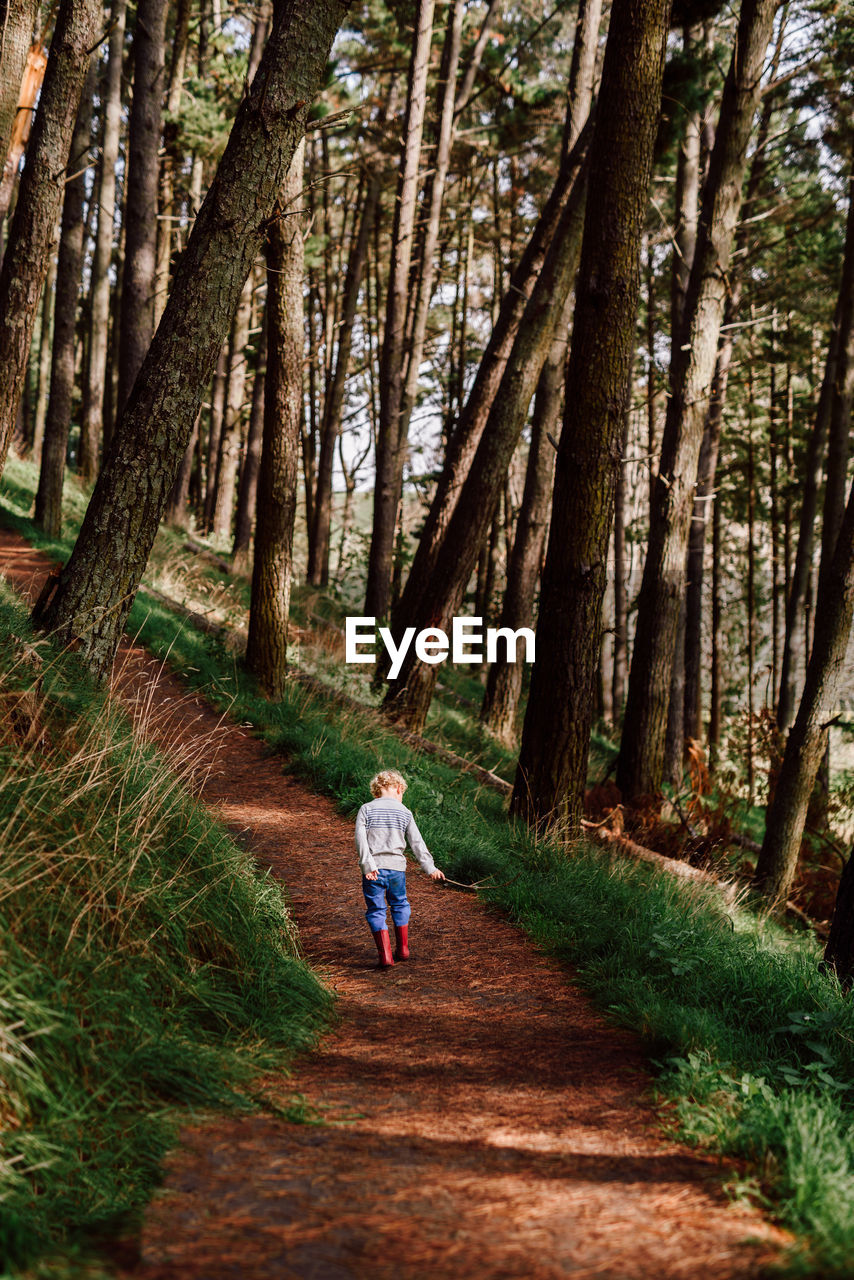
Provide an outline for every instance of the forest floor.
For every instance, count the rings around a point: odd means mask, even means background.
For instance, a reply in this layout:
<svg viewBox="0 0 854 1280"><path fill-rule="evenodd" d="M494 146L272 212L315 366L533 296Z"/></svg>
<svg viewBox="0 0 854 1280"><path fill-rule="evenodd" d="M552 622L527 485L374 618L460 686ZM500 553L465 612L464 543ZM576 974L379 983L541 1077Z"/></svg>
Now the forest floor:
<svg viewBox="0 0 854 1280"><path fill-rule="evenodd" d="M386 1280L598 1277L613 1280L759 1276L789 1238L742 1204L728 1203L720 1187L726 1168L668 1139L652 1096L653 1084L637 1037L604 1021L560 965L542 956L520 932L474 899L410 874L412 960L381 973L363 914L351 825L332 804L283 772L281 758L188 692L140 647L125 645L116 686L119 697L166 749L190 742L198 761L199 795L288 889L307 956L338 995L338 1021L315 1053L300 1059L292 1076L264 1079L262 1091L281 1108L302 1107L304 1123L264 1114L209 1116L184 1129L138 1240L130 1242L116 1273L144 1280L243 1278L247 1280ZM38 590L49 562L14 533L0 529L0 571L22 591Z"/></svg>

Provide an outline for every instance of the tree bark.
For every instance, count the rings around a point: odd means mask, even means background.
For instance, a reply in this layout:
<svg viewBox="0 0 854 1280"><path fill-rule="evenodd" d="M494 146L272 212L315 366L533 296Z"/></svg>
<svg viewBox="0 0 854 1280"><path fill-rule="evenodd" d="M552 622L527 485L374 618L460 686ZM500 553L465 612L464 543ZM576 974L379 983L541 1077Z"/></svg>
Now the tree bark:
<svg viewBox="0 0 854 1280"><path fill-rule="evenodd" d="M94 0L63 0L59 9L51 50L15 211L0 273L0 475L4 467L26 375L39 300L48 268L48 259L64 191L64 179L75 119L103 5Z"/></svg>
<svg viewBox="0 0 854 1280"><path fill-rule="evenodd" d="M671 270L671 337L670 370L675 371L683 338L686 294L696 246L701 169L701 117L699 109L687 113L677 159L676 190L676 220ZM671 678L666 743L666 774L673 785L681 785L684 750L684 721L686 601L682 597ZM686 27L683 32L683 45L686 58L690 58L702 34L700 29Z"/></svg>
<svg viewBox="0 0 854 1280"><path fill-rule="evenodd" d="M52 243L48 249L48 270L42 293L41 322L39 341L38 380L31 457L35 464L40 466L49 396L56 267L56 253Z"/></svg>
<svg viewBox="0 0 854 1280"><path fill-rule="evenodd" d="M98 677L109 673L127 613L145 567L171 485L251 267L260 250L313 99L322 84L332 40L348 8L346 0L319 0L308 8L298 0L284 0L276 9L273 27L256 77L236 116L225 151L178 266L164 315L112 442L88 508L78 540L42 622L65 643L79 638L82 658Z"/></svg>
<svg viewBox="0 0 854 1280"><path fill-rule="evenodd" d="M786 900L794 878L808 805L825 748L828 724L831 718L843 669L854 615L854 489L852 485L831 564L824 577L816 604L813 644L806 675L805 686L795 721L788 735L779 777L767 812L765 834L756 869L757 886L773 910Z"/></svg>
<svg viewBox="0 0 854 1280"><path fill-rule="evenodd" d="M258 480L263 436L265 396L265 378L267 354L267 322L265 313L262 319L262 332L260 336L256 370L253 377L252 396L244 461L241 473L235 522L235 535L232 553L235 571L241 571L247 562L252 538L252 527L257 505Z"/></svg>
<svg viewBox="0 0 854 1280"><path fill-rule="evenodd" d="M62 216L56 278L55 315L51 368L50 394L47 409L38 488L35 503L35 522L51 537L59 537L62 524L62 498L67 446L72 413L78 304L83 269L85 180L90 141L96 68L95 60L90 58L90 66L79 108L71 145Z"/></svg>
<svg viewBox="0 0 854 1280"><path fill-rule="evenodd" d="M508 569L507 584L498 626L516 629L532 626L535 595L541 567L550 510L555 464L555 441L559 438L563 407L563 393L571 316L574 297L570 294L541 374L535 396L531 436L523 495ZM490 665L480 716L481 721L498 740L509 746L516 741L516 715L523 682L523 664L508 662L504 654Z"/></svg>
<svg viewBox="0 0 854 1280"><path fill-rule="evenodd" d="M247 350L252 304L253 278L251 272L242 294L232 329L225 405L216 476L216 493L212 523L213 536L226 539L230 536L234 511L235 490L240 459L244 421L244 395L247 371Z"/></svg>
<svg viewBox="0 0 854 1280"><path fill-rule="evenodd" d="M92 270L90 336L86 409L81 427L79 468L82 479L88 483L93 482L97 474L100 449L104 432L104 407L108 353L111 284L110 275L115 234L116 178L121 126L122 67L126 21L127 0L113 0L111 7L111 30L106 78L102 101L103 125L101 161L97 186L98 200L98 222Z"/></svg>
<svg viewBox="0 0 854 1280"><path fill-rule="evenodd" d="M380 411L376 447L376 475L373 518L366 591L365 614L386 618L389 608L395 530L402 485L406 438L403 428L403 376L408 292L418 184L420 150L426 107L426 86L432 35L434 0L417 0L415 15L415 35L409 69L406 110L403 127L402 151L393 226L384 338L380 368Z"/></svg>
<svg viewBox="0 0 854 1280"><path fill-rule="evenodd" d="M835 972L844 991L849 991L854 983L854 850L852 850L842 871L829 935L824 954L824 963Z"/></svg>
<svg viewBox="0 0 854 1280"><path fill-rule="evenodd" d="M839 327L838 352L830 399L827 456L825 470L825 491L822 516L822 538L818 590L820 596L832 562L836 543L844 516L849 454L852 407L854 403L854 153L852 153L852 169L849 179L849 206L846 231L846 250L839 299Z"/></svg>
<svg viewBox="0 0 854 1280"><path fill-rule="evenodd" d="M575 278L580 250L587 185L587 135L583 133L571 155L578 176L522 320L476 454L436 558L432 588L410 606L409 582L394 616L394 625L402 624L450 630L452 618L459 610L480 547L483 543L521 433L539 377L549 351L556 324ZM389 714L417 733L425 722L437 676L437 666L419 662L411 646L395 680L389 682L384 707Z"/></svg>
<svg viewBox="0 0 854 1280"><path fill-rule="evenodd" d="M18 108L20 90L29 51L33 38L36 15L38 7L36 0L0 0L0 30L2 34L2 51L0 55L0 162L5 162L9 151L13 128Z"/></svg>
<svg viewBox="0 0 854 1280"><path fill-rule="evenodd" d="M412 313L412 332L406 359L405 383L401 415L401 436L407 435L417 393L429 311L432 299L436 269L435 257L439 238L441 213L454 133L454 109L457 72L460 51L463 14L462 0L450 0L446 34L443 49L437 110L437 131L434 169L429 175L425 186L424 203L427 213L419 248L419 266L416 295Z"/></svg>
<svg viewBox="0 0 854 1280"><path fill-rule="evenodd" d="M574 152L590 110L593 86L592 63L586 52L574 56L568 98L565 138L573 137L573 149L564 151L558 177L504 295L465 407L449 440L443 468L401 599L392 616L392 630L398 635L432 591L439 556L462 491L470 472L513 352L515 360L520 352L516 345L524 316L541 315L541 302L532 305L532 296L542 277L552 244L580 222L576 181L579 171ZM575 42L595 47L599 32L600 0L586 0L579 9ZM458 370L460 393L462 388L466 331L464 302L460 341L461 353ZM569 202L574 204L572 218L566 214Z"/></svg>
<svg viewBox="0 0 854 1280"><path fill-rule="evenodd" d="M188 444L180 463L178 472L172 485L163 518L166 523L178 528L187 528L188 514L187 508L194 466L198 445L201 414L198 414Z"/></svg>
<svg viewBox="0 0 854 1280"><path fill-rule="evenodd" d="M154 311L154 328L159 323L168 293L173 244L173 225L175 205L174 194L175 169L178 158L177 146L178 132L177 116L180 109L189 40L190 0L177 0L173 42L165 104L168 115L163 134L163 150L159 178L159 216L157 224Z"/></svg>
<svg viewBox="0 0 854 1280"><path fill-rule="evenodd" d="M18 170L30 137L34 111L42 88L47 59L44 49L45 32L30 45L28 38L23 60L22 74L16 76L18 57L17 42L22 38L21 21L26 16L17 11L14 16L7 7L6 15L14 27L8 72L11 82L7 85L11 118L10 131L2 152L4 163L0 175L0 223L6 216L11 206ZM39 5L32 5L33 20L30 24L30 36L39 11ZM6 84L6 65L2 69L4 86Z"/></svg>
<svg viewBox="0 0 854 1280"><path fill-rule="evenodd" d="M312 585L325 587L328 583L334 450L339 434L359 295L376 211L381 189L381 173L375 168L369 176L357 234L351 249L344 286L344 299L341 323L339 330L334 372L326 394L320 429L320 446L317 464L315 497L312 512L314 529L309 551L308 580Z"/></svg>
<svg viewBox="0 0 854 1280"><path fill-rule="evenodd" d="M155 325L155 296L157 284L157 234L159 151L161 143L165 58L165 26L169 0L139 0L133 39L133 93L129 124L126 192L124 209L125 247L119 343L118 413L123 410L152 339Z"/></svg>
<svg viewBox="0 0 854 1280"><path fill-rule="evenodd" d="M639 288L639 258L659 112L670 7L668 0L638 6L631 0L614 0L591 161L590 184L566 391L564 425L558 452L551 528L542 582L537 661L534 666L510 811L540 826L556 825L569 838L579 835L600 648L601 613L617 471L620 467Z"/></svg>
<svg viewBox="0 0 854 1280"><path fill-rule="evenodd" d="M202 525L205 531L209 533L212 527L214 509L216 498L216 476L225 407L228 361L228 351L225 344L219 353L211 390L211 405L206 455L205 478L205 499Z"/></svg>
<svg viewBox="0 0 854 1280"><path fill-rule="evenodd" d="M627 491L625 461L617 470L614 494L614 584L613 658L611 689L611 724L616 725L621 722L627 674L628 607L628 584L626 534L626 503ZM630 380L621 451L621 456L625 459L629 435L631 388Z"/></svg>
<svg viewBox="0 0 854 1280"><path fill-rule="evenodd" d="M740 208L743 175L766 53L779 0L743 0L732 61L724 88L719 122L703 202L694 261L686 300L684 338L672 379L645 566L638 607L637 626L616 782L626 799L660 793L663 779L670 682L684 583L687 544L699 458L727 291L726 280L732 243Z"/></svg>
<svg viewBox="0 0 854 1280"><path fill-rule="evenodd" d="M304 263L302 230L299 217L285 216L273 220L268 239L268 346L262 455L258 483L258 504L246 664L266 693L275 700L282 696L287 669L286 653L294 522L296 510L304 347L303 292ZM281 212L287 214L300 199L303 185L304 143L298 147L281 196Z"/></svg>
<svg viewBox="0 0 854 1280"><path fill-rule="evenodd" d="M702 738L702 633L704 562L710 503L713 495L729 373L733 349L733 334L727 327L736 320L739 313L747 253L751 236L743 220L736 235L736 251L730 268L722 334L719 344L708 410L700 452L686 563L686 592L684 648L684 693L681 705L684 738ZM775 103L773 94L768 93L763 100L743 206L749 214L759 193L768 163L767 148ZM769 73L772 80L777 76L785 38L788 10L785 4L781 14Z"/></svg>

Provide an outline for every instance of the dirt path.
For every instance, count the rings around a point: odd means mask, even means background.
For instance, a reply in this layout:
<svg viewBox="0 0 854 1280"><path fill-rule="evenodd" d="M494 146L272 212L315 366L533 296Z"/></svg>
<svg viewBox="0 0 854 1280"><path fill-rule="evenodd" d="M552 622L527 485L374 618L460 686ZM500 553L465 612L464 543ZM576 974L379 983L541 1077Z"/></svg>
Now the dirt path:
<svg viewBox="0 0 854 1280"><path fill-rule="evenodd" d="M274 1083L284 1097L298 1091L333 1124L299 1125L264 1117L220 1118L185 1129L143 1229L135 1280L237 1280L447 1280L604 1278L610 1280L757 1276L784 1237L756 1216L727 1204L717 1188L718 1165L663 1138L649 1095L651 1082L636 1038L605 1023L558 965L542 957L518 931L468 897L433 885L414 868L410 876L412 961L381 974L364 920L350 824L328 802L287 776L259 742L192 697L139 649L127 648L120 692L131 707L153 709L163 737L203 741L203 760L210 769L202 796L289 887L307 955L322 969L339 997L340 1023L289 1080ZM0 570L23 590L42 577L47 562L12 533L0 529Z"/></svg>

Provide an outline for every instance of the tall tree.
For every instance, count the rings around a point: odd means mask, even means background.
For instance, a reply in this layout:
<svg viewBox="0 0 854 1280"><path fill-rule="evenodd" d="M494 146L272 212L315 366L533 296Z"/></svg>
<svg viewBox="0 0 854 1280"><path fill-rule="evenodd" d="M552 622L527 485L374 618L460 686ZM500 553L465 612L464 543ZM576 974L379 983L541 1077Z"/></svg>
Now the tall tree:
<svg viewBox="0 0 854 1280"><path fill-rule="evenodd" d="M560 434L569 332L570 313L575 299L570 295L538 383L535 397L524 490L507 571L507 582L498 626L515 630L532 626L535 594L542 561L552 497L555 457L554 441ZM489 668L480 719L500 741L508 745L514 743L516 714L523 683L523 664L507 660L509 655L499 654Z"/></svg>
<svg viewBox="0 0 854 1280"><path fill-rule="evenodd" d="M29 51L33 36L38 5L36 0L0 0L0 30L2 34L2 46L0 50L0 164L5 162L9 149L15 119L18 108L19 94Z"/></svg>
<svg viewBox="0 0 854 1280"><path fill-rule="evenodd" d="M359 297L374 221L381 192L381 171L375 161L369 170L365 195L361 205L357 232L351 246L343 289L344 293L333 374L327 387L320 429L320 445L317 463L315 496L312 511L312 527L309 550L308 581L314 586L326 586L328 582L332 501L332 485L335 448L339 435Z"/></svg>
<svg viewBox="0 0 854 1280"><path fill-rule="evenodd" d="M726 280L732 243L740 209L743 176L765 59L779 0L743 0L731 65L726 79L699 223L695 254L685 302L684 337L672 375L658 478L655 487L648 550L639 600L636 633L616 782L626 798L659 793L663 781L670 684L683 591L683 576L699 456L727 291Z"/></svg>
<svg viewBox="0 0 854 1280"><path fill-rule="evenodd" d="M281 198L281 216L272 220L268 240L268 345L263 438L259 476L255 547L246 663L270 698L281 698L284 688L294 525L297 502L297 485L303 378L304 323L303 316L303 285L304 271L303 232L297 208L303 186L304 142L297 150Z"/></svg>
<svg viewBox="0 0 854 1280"><path fill-rule="evenodd" d="M247 350L252 308L253 278L251 273L243 290L232 328L224 413L216 476L216 495L213 514L212 529L215 536L228 539L231 529L236 485L241 452L244 423L244 393L247 377Z"/></svg>
<svg viewBox="0 0 854 1280"><path fill-rule="evenodd" d="M168 0L139 0L133 37L133 93L129 124L127 174L124 215L125 249L121 302L118 398L119 411L124 407L154 333L157 253L159 151L161 146L165 56L165 30Z"/></svg>
<svg viewBox="0 0 854 1280"><path fill-rule="evenodd" d="M262 451L266 396L267 326L266 312L262 312L261 332L259 336L257 361L252 383L252 392L245 452L240 478L235 519L235 533L232 554L235 571L241 571L248 561L251 546L253 521L256 515L259 472ZM291 258L285 252L285 262L288 270L296 276L296 269L291 266ZM297 398L297 428L299 424L301 399ZM297 317L302 324L303 307L297 307ZM300 246L285 246L295 255ZM302 377L297 382L297 389L302 395Z"/></svg>
<svg viewBox="0 0 854 1280"><path fill-rule="evenodd" d="M403 430L403 377L409 278L417 200L421 141L425 117L427 78L432 37L434 0L416 0L413 44L409 67L406 107L402 135L402 151L394 216L384 336L380 367L380 411L376 447L376 478L365 609L366 613L385 618L389 608L394 539L402 484L406 439Z"/></svg>
<svg viewBox="0 0 854 1280"><path fill-rule="evenodd" d="M736 247L730 267L724 317L700 453L686 563L683 694L681 704L671 705L670 724L681 706L684 738L700 739L702 735L702 632L706 536L710 520L730 369L734 348L735 326L739 315L751 240L750 221L768 168L772 118L775 107L775 93L770 91L763 96L756 137L745 187L744 214L736 234ZM789 7L787 3L782 7L769 73L772 83L777 76L784 47Z"/></svg>
<svg viewBox="0 0 854 1280"><path fill-rule="evenodd" d="M174 238L175 208L175 175L179 159L178 148L179 123L178 118L181 103L189 43L190 0L177 0L168 83L165 98L166 120L163 139L163 153L160 168L159 216L157 226L157 258L154 306L154 324L159 323L168 293L171 261Z"/></svg>
<svg viewBox="0 0 854 1280"><path fill-rule="evenodd" d="M223 156L178 265L165 313L114 435L73 552L42 615L42 625L67 641L79 637L82 656L94 674L105 677L110 669L126 617L151 549L172 483L252 264L261 248L314 97L322 84L332 40L347 11L347 0L282 0L275 10L272 28L255 80L240 106Z"/></svg>
<svg viewBox="0 0 854 1280"><path fill-rule="evenodd" d="M527 707L511 810L537 824L561 823L569 837L579 832L600 646L600 622L617 471L620 467L639 289L639 258L659 113L670 8L669 0L654 0L639 7L631 0L615 0L612 10L591 159L590 184L566 391L565 418L557 460L552 520L542 586L537 660Z"/></svg>
<svg viewBox="0 0 854 1280"><path fill-rule="evenodd" d="M825 749L828 725L832 717L854 619L854 489L852 485L829 569L825 574L817 597L813 642L803 692L796 718L787 738L782 764L766 817L766 829L756 869L756 884L773 909L785 902L794 879L809 802Z"/></svg>
<svg viewBox="0 0 854 1280"><path fill-rule="evenodd" d="M111 283L110 274L115 233L116 181L121 125L122 66L125 35L127 0L113 0L110 11L111 28L105 80L102 91L102 131L101 154L97 184L98 221L92 268L89 340L87 366L88 385L81 428L79 471L84 481L92 482L96 477L103 432L108 351Z"/></svg>
<svg viewBox="0 0 854 1280"><path fill-rule="evenodd" d="M402 594L392 613L392 631L400 635L417 609L425 605L436 579L436 566L452 520L497 399L505 399L499 391L506 377L517 385L512 402L508 399L498 411L516 421L516 403L529 385L525 367L529 351L524 345L533 335L526 335L521 346L517 342L524 318L535 318L540 328L552 303L543 284L549 252L577 252L576 230L580 238L583 204L579 202L577 152L581 133L589 112L601 11L600 0L583 0L578 11L561 160L556 180L512 275L506 292L494 300L497 313L470 392L449 439L444 462L411 569ZM458 374L458 400L462 402L464 359L460 358ZM461 345L465 348L465 325L461 326ZM548 349L546 342L540 349L543 359ZM521 411L526 414L531 395ZM508 372L512 353L514 366Z"/></svg>
<svg viewBox="0 0 854 1280"><path fill-rule="evenodd" d="M63 196L66 166L81 93L102 12L101 0L61 0L46 73L0 275L0 474L4 467L14 428L27 369L40 296L48 266L49 252Z"/></svg>
<svg viewBox="0 0 854 1280"><path fill-rule="evenodd" d="M61 533L63 484L68 440L72 414L78 305L84 258L84 223L85 179L90 141L96 66L92 58L82 97L72 140L63 206L56 278L55 320L52 353L50 389L38 487L35 505L35 520L48 535L56 537Z"/></svg>

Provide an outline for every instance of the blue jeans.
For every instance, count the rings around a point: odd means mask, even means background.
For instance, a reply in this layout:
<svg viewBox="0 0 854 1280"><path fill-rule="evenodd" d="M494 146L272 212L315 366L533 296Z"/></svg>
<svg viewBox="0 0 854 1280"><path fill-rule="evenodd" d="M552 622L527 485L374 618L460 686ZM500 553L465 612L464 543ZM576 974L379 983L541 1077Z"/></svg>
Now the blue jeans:
<svg viewBox="0 0 854 1280"><path fill-rule="evenodd" d="M386 911L388 904L395 925L406 925L410 919L411 909L406 894L406 872L389 869L378 869L378 879L372 880L363 877L362 884L363 892L367 907L366 918L372 933L387 929Z"/></svg>

